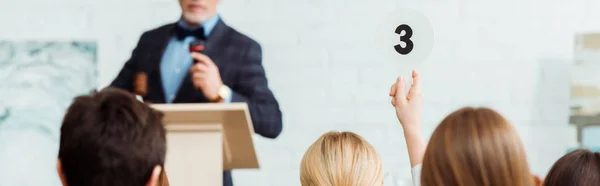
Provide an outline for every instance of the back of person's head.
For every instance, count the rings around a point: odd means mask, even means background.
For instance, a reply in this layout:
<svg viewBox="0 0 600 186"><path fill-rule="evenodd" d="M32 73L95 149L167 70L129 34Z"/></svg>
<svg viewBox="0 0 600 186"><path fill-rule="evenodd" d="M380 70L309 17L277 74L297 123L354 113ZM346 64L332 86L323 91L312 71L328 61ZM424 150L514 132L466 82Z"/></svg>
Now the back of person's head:
<svg viewBox="0 0 600 186"><path fill-rule="evenodd" d="M595 153L588 150L580 149L567 154L558 160L553 166L549 172L544 182L544 186L593 186L600 185L600 153Z"/></svg>
<svg viewBox="0 0 600 186"><path fill-rule="evenodd" d="M383 185L383 174L382 163L379 156L372 146L365 140L357 134L350 132L328 132L323 135L314 143L309 148L304 155L301 163L300 174L300 178L302 186L372 186Z"/></svg>
<svg viewBox="0 0 600 186"><path fill-rule="evenodd" d="M59 157L57 168L64 185L73 186L131 186L156 185L165 161L166 147L165 131L162 121L162 114L137 100L132 94L118 89L108 88L90 95L77 97L67 111L62 124L61 131Z"/></svg>
<svg viewBox="0 0 600 186"><path fill-rule="evenodd" d="M530 173L525 151L519 137L507 120L493 110L486 108L474 108L467 107L458 110L446 117L434 131L427 146L422 166L421 185L426 186L442 185L449 186L501 186L527 186L533 184L533 178Z"/></svg>

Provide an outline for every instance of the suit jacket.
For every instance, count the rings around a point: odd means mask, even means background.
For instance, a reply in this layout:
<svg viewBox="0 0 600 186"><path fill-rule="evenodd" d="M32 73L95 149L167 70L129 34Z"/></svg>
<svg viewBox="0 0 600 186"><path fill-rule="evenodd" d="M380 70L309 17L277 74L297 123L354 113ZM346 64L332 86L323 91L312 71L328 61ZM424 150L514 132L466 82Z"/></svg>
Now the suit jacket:
<svg viewBox="0 0 600 186"><path fill-rule="evenodd" d="M261 47L257 42L226 25L223 21L219 21L207 39L204 54L210 57L218 67L223 83L232 89L232 102L244 102L248 104L255 133L268 138L276 138L282 130L282 118L278 103L269 88L262 63L262 54ZM147 76L147 93L144 97L144 101L155 103L166 103L160 72L160 64L163 53L170 39L173 35L176 22L143 33L131 57L126 63L116 78L110 85L133 92L135 75L139 72L144 72ZM173 103L199 103L208 102L202 91L195 88L189 74L183 81ZM224 186L232 186L231 174L224 171Z"/></svg>

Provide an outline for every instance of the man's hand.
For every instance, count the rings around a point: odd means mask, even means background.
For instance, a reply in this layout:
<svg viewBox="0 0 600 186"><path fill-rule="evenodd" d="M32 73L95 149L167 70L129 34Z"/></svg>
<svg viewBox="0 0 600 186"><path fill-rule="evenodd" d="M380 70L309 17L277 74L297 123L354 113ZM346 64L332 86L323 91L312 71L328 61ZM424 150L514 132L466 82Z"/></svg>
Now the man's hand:
<svg viewBox="0 0 600 186"><path fill-rule="evenodd" d="M406 96L406 80L402 77L398 77L397 82L392 86L389 94L392 98L391 103L395 108L397 117L400 122L405 130L419 130L421 123L421 115L422 109L423 95L421 91L421 82L419 74L413 69L412 76L413 80L412 85Z"/></svg>
<svg viewBox="0 0 600 186"><path fill-rule="evenodd" d="M202 90L202 91L206 98L212 102L220 101L219 92L220 87L224 85L223 84L218 68L211 59L207 56L203 54L197 53L192 53L192 58L199 62L191 66L190 71L193 83L195 88Z"/></svg>

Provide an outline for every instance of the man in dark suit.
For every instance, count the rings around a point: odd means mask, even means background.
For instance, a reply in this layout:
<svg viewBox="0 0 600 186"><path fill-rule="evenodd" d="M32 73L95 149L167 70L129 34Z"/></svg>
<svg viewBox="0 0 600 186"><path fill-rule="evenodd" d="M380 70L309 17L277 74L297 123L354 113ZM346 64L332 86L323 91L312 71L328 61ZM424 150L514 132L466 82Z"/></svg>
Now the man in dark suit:
<svg viewBox="0 0 600 186"><path fill-rule="evenodd" d="M111 86L128 90L142 96L145 101L153 103L165 103L244 102L248 104L255 132L267 138L276 138L282 130L282 119L278 103L269 88L262 63L262 53L260 45L255 41L226 25L220 18L216 12L216 7L220 0L179 0L182 11L181 19L176 23L170 24L145 32L141 37L137 46ZM191 42L196 40L205 40L206 48L202 54L198 53L190 54L188 49ZM230 172L223 172L224 186L232 186L232 181Z"/></svg>

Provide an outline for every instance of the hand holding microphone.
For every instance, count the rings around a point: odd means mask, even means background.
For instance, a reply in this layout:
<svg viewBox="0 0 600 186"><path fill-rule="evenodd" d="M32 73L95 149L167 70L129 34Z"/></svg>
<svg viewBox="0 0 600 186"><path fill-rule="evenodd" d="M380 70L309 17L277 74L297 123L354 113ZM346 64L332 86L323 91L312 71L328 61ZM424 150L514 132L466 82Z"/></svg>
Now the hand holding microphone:
<svg viewBox="0 0 600 186"><path fill-rule="evenodd" d="M207 99L212 102L216 102L220 101L220 97L219 92L221 87L223 87L223 83L218 68L212 60L207 56L202 53L205 48L203 41L195 41L190 44L190 52L193 59L194 63L190 69L191 76L194 87L201 90Z"/></svg>
<svg viewBox="0 0 600 186"><path fill-rule="evenodd" d="M195 40L189 44L189 51L191 54L196 53L198 53L203 54L205 49L205 42L202 40ZM198 63L198 61L194 59L194 64Z"/></svg>

